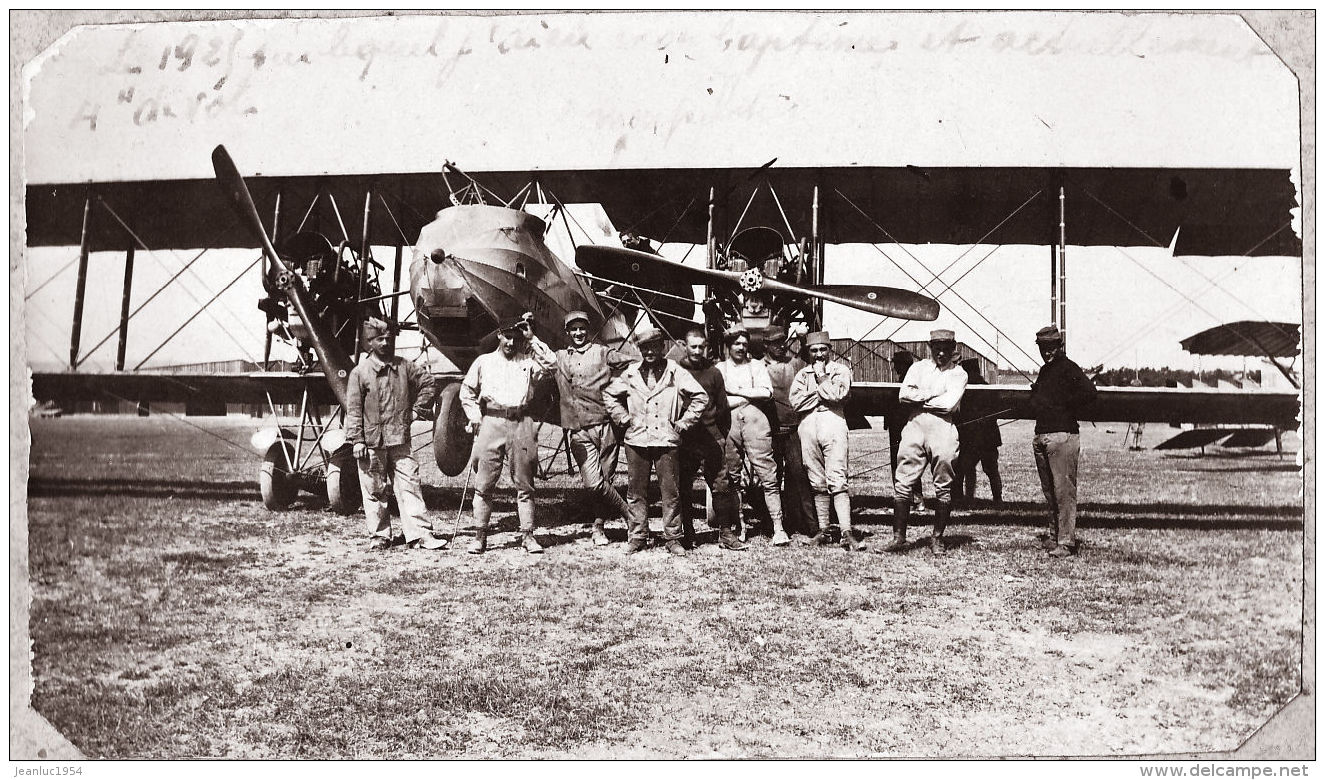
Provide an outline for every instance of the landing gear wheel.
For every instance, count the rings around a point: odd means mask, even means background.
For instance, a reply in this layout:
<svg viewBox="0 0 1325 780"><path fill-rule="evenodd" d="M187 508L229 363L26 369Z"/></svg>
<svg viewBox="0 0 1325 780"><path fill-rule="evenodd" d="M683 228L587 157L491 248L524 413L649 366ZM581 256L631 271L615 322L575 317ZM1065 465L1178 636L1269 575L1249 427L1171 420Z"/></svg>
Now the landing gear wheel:
<svg viewBox="0 0 1325 780"><path fill-rule="evenodd" d="M350 447L346 447L343 451L332 454L326 463L325 482L329 509L338 514L349 515L358 510L361 504L361 496L357 470Z"/></svg>
<svg viewBox="0 0 1325 780"><path fill-rule="evenodd" d="M435 460L442 473L448 476L458 476L468 467L469 457L472 446L472 437L466 430L467 420L458 397L461 384L453 382L445 386L440 392L436 417L434 422L432 447Z"/></svg>
<svg viewBox="0 0 1325 780"><path fill-rule="evenodd" d="M288 442L278 441L270 446L267 450L260 468L259 485L263 503L267 509L275 511L287 509L294 499L298 490L294 477L289 471L289 463L294 459L294 449Z"/></svg>

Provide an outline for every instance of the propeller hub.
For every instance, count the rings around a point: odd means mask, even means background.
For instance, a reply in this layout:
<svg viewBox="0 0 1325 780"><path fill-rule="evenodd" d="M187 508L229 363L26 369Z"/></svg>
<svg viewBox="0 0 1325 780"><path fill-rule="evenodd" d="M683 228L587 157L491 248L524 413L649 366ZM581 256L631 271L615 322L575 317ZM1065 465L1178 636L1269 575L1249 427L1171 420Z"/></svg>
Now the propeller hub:
<svg viewBox="0 0 1325 780"><path fill-rule="evenodd" d="M764 277L761 271L757 268L747 270L741 274L740 283L742 289L749 293L753 293L758 291L763 288Z"/></svg>

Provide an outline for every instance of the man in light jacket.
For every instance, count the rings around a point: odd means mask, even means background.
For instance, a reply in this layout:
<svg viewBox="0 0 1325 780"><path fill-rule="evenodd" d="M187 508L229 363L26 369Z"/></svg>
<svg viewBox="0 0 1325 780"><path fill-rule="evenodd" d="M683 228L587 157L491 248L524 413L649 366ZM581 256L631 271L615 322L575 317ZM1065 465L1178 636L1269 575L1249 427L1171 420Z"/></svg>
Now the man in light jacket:
<svg viewBox="0 0 1325 780"><path fill-rule="evenodd" d="M628 473L629 539L626 554L631 555L646 548L649 536L647 490L651 473L656 470L661 494L664 543L669 554L685 556L679 505L678 460L677 448L683 434L699 422L708 400L707 394L688 371L664 356L664 336L657 328L643 327L636 333L635 342L642 355L642 362L626 369L604 389L604 402L613 421L624 428Z"/></svg>
<svg viewBox="0 0 1325 780"><path fill-rule="evenodd" d="M819 532L814 538L815 544L824 545L831 542L831 515L835 510L841 529L841 544L845 549L856 551L865 549L852 532L847 476L848 450L848 429L844 408L852 383L851 370L846 366L829 360L831 341L827 332L813 332L805 337L811 363L795 375L789 394L789 403L802 417L798 430L801 442L802 456L813 492Z"/></svg>
<svg viewBox="0 0 1325 780"><path fill-rule="evenodd" d="M894 539L885 549L891 552L904 552L913 490L926 467L931 470L935 487L933 532L930 543L931 553L940 554L944 551L942 537L951 513L951 492L955 464L959 451L959 435L953 416L958 412L968 379L966 371L955 361L956 340L953 330L937 329L931 332L929 346L931 358L914 363L908 371L899 390L899 403L909 407L908 421L902 431L894 488Z"/></svg>

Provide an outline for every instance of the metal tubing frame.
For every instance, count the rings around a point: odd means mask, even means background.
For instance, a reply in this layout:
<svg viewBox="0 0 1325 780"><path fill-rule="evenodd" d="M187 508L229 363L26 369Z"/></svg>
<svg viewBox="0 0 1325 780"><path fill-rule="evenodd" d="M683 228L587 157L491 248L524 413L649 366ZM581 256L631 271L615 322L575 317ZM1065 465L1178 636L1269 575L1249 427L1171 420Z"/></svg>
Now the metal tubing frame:
<svg viewBox="0 0 1325 780"><path fill-rule="evenodd" d="M135 248L131 242L126 251L119 330L115 371L123 371L127 347L127 330L130 313L132 283Z"/></svg>
<svg viewBox="0 0 1325 780"><path fill-rule="evenodd" d="M1067 275L1066 266L1065 211L1065 187L1060 185L1059 204L1058 281L1058 325L1064 346L1067 340L1066 315L1067 300L1066 287Z"/></svg>
<svg viewBox="0 0 1325 780"><path fill-rule="evenodd" d="M92 216L92 205L95 194L89 188L85 201L80 241L79 263L72 321L69 365L71 370L76 370L78 363L78 356L80 345L88 263L90 254L90 236Z"/></svg>

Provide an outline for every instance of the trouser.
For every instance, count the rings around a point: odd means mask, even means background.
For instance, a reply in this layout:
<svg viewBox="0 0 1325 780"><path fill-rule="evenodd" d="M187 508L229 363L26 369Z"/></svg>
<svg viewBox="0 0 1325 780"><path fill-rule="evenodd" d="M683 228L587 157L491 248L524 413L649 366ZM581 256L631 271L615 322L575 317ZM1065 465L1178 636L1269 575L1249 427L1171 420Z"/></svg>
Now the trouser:
<svg viewBox="0 0 1325 780"><path fill-rule="evenodd" d="M393 483L403 529L407 542L421 538L433 529L425 515L426 507L421 496L418 474L419 468L417 461L412 457L410 445L404 444L392 447L369 448L367 457L356 460L367 528L371 535L389 540L391 536L391 525L388 506L387 482Z"/></svg>
<svg viewBox="0 0 1325 780"><path fill-rule="evenodd" d="M625 501L613 486L612 479L617 467L620 448L614 428L610 423L606 422L571 431L569 437L571 453L579 469L583 484L594 497L596 517L599 521L614 518L628 519L628 510Z"/></svg>
<svg viewBox="0 0 1325 780"><path fill-rule="evenodd" d="M969 500L974 498L976 483L976 466L980 466L988 479L992 498L996 501L1001 500L1002 488L1002 480L998 469L999 453L998 447L986 447L979 449L972 448L968 450L966 445L961 445L956 465L957 491L960 497Z"/></svg>
<svg viewBox="0 0 1325 780"><path fill-rule="evenodd" d="M663 537L665 541L679 540L684 535L680 518L678 495L678 456L676 447L637 447L627 444L626 449L628 476L627 506L629 510L629 538L631 542L643 542L649 538L647 490L651 473L656 470L660 489L663 526Z"/></svg>
<svg viewBox="0 0 1325 780"><path fill-rule="evenodd" d="M928 466L933 476L936 500L941 504L950 504L955 462L959 453L959 443L957 427L948 419L928 412L922 412L914 416L903 429L898 455L898 465L895 477L894 492L897 499L911 500L913 487L918 484L921 476Z"/></svg>
<svg viewBox="0 0 1325 780"><path fill-rule="evenodd" d="M782 500L786 530L790 533L815 534L817 527L813 495L802 456L800 436L797 428L787 428L774 433L774 452L782 477Z"/></svg>
<svg viewBox="0 0 1325 780"><path fill-rule="evenodd" d="M1061 544L1067 545L1076 543L1075 533L1077 508L1077 475L1080 450L1080 434L1061 432L1035 435L1032 442L1033 452L1043 492L1048 506L1048 522L1050 535Z"/></svg>
<svg viewBox="0 0 1325 780"><path fill-rule="evenodd" d="M736 473L741 467L742 456L750 468L763 496L774 529L781 529L783 521L781 493L778 481L777 465L773 455L773 445L770 424L764 412L749 403L731 410L732 424L727 436L726 451L728 473Z"/></svg>
<svg viewBox="0 0 1325 780"><path fill-rule="evenodd" d="M683 436L678 452L679 467L678 484L682 518L687 535L693 532L693 487L696 474L700 472L713 497L714 515L714 525L720 529L734 529L736 525L737 499L729 477L725 445L726 437L716 426L700 424L690 429Z"/></svg>
<svg viewBox="0 0 1325 780"><path fill-rule="evenodd" d="M802 457L812 491L817 495L845 493L847 489L848 429L844 416L831 410L817 410L808 414L801 422L798 429L801 442Z"/></svg>
<svg viewBox="0 0 1325 780"><path fill-rule="evenodd" d="M534 492L533 481L537 463L537 442L534 422L528 416L515 420L485 414L474 443L472 464L475 469L474 517L479 530L486 530L491 517L493 490L501 474L503 463L507 464L509 477L516 490L516 505L521 532L532 533L534 526Z"/></svg>
<svg viewBox="0 0 1325 780"><path fill-rule="evenodd" d="M891 472L895 486L898 466L898 454L901 442L901 435L904 428L904 423L902 427L889 427L890 456ZM912 494L912 505L920 506L923 496L923 486L917 477L917 482L913 485ZM896 498L896 492L893 497Z"/></svg>

